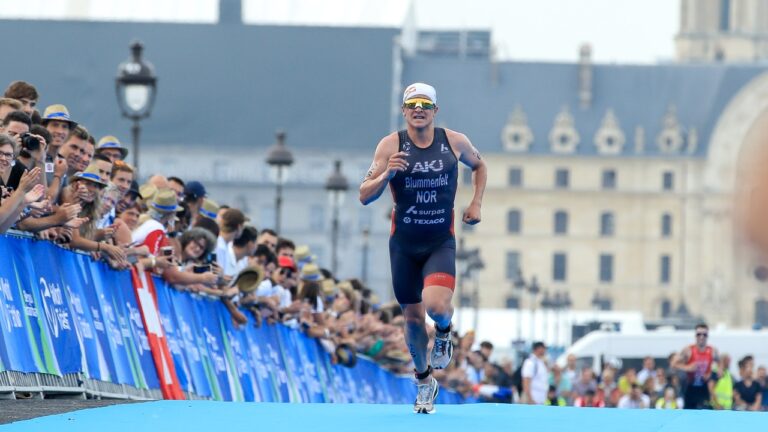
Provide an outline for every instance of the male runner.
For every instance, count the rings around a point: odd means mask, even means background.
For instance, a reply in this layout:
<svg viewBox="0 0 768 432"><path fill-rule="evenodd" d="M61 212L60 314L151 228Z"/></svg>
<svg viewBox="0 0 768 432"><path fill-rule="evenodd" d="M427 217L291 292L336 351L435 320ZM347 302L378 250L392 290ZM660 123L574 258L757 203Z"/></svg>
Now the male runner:
<svg viewBox="0 0 768 432"><path fill-rule="evenodd" d="M391 234L389 245L394 292L406 319L406 339L414 364L418 390L414 409L415 413L432 413L438 390L438 383L431 375L432 368L441 369L449 365L453 349L451 341L452 297L455 285L455 241L453 223L453 211L458 175L458 160L473 169L474 195L462 218L463 222L474 225L481 220L481 202L486 183L487 169L478 151L465 135L451 130L434 127L434 120L438 110L436 92L432 86L422 83L416 83L407 87L404 93L402 111L407 129L389 134L380 141L376 148L373 162L360 188L360 201L365 205L377 200L389 184L394 200ZM435 323L435 340L429 363L426 355L429 339L425 323L425 312Z"/></svg>
<svg viewBox="0 0 768 432"><path fill-rule="evenodd" d="M695 327L696 343L684 348L673 363L674 368L687 372L687 381L684 391L684 409L697 409L710 408L710 398L709 383L712 373L712 364L719 361L719 355L717 349L707 344L708 334L708 325L701 323Z"/></svg>

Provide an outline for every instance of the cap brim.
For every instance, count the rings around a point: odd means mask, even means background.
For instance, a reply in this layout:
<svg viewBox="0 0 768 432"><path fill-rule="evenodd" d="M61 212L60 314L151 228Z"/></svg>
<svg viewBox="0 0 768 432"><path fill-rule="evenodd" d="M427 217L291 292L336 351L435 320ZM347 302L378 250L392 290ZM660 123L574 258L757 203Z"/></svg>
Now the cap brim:
<svg viewBox="0 0 768 432"><path fill-rule="evenodd" d="M184 210L183 207L176 205L176 207L174 210L162 209L159 208L155 206L154 202L150 202L152 203L149 203L149 207L153 209L162 213L175 213L180 212Z"/></svg>

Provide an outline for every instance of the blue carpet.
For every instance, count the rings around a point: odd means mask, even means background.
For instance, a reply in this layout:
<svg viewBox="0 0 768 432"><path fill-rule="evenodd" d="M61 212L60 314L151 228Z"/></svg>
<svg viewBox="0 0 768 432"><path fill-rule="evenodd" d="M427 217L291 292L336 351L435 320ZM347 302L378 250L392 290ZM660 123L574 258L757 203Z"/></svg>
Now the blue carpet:
<svg viewBox="0 0 768 432"><path fill-rule="evenodd" d="M246 431L303 432L340 431L389 432L398 430L450 432L513 431L588 431L593 432L643 431L684 432L695 431L764 430L768 423L768 413L598 409L483 404L438 406L434 415L415 415L410 405L321 404L270 404L194 401L159 401L146 403L120 405L79 411L18 422L0 427L0 431L66 431L143 432Z"/></svg>

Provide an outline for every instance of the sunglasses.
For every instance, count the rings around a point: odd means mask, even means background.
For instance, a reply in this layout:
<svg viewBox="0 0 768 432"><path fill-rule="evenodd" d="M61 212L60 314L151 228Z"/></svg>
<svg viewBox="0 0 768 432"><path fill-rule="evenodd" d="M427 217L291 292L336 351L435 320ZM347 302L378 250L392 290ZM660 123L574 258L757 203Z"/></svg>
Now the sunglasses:
<svg viewBox="0 0 768 432"><path fill-rule="evenodd" d="M420 107L425 110L431 110L435 109L436 105L431 101L427 99L422 99L419 98L415 99L410 99L405 101L403 106L408 109L414 109Z"/></svg>
<svg viewBox="0 0 768 432"><path fill-rule="evenodd" d="M696 333L696 336L699 337L708 337L708 333Z"/></svg>

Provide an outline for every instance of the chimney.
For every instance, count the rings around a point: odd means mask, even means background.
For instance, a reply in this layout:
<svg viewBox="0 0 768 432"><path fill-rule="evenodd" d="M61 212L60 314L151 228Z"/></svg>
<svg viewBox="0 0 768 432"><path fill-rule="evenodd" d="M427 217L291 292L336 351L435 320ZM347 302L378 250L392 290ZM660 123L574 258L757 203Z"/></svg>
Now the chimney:
<svg viewBox="0 0 768 432"><path fill-rule="evenodd" d="M239 25L243 23L242 16L242 0L219 0L219 24L232 24Z"/></svg>
<svg viewBox="0 0 768 432"><path fill-rule="evenodd" d="M580 47L579 66L579 94L580 108L585 109L590 108L593 96L592 95L592 73L591 50L591 46L586 43Z"/></svg>

